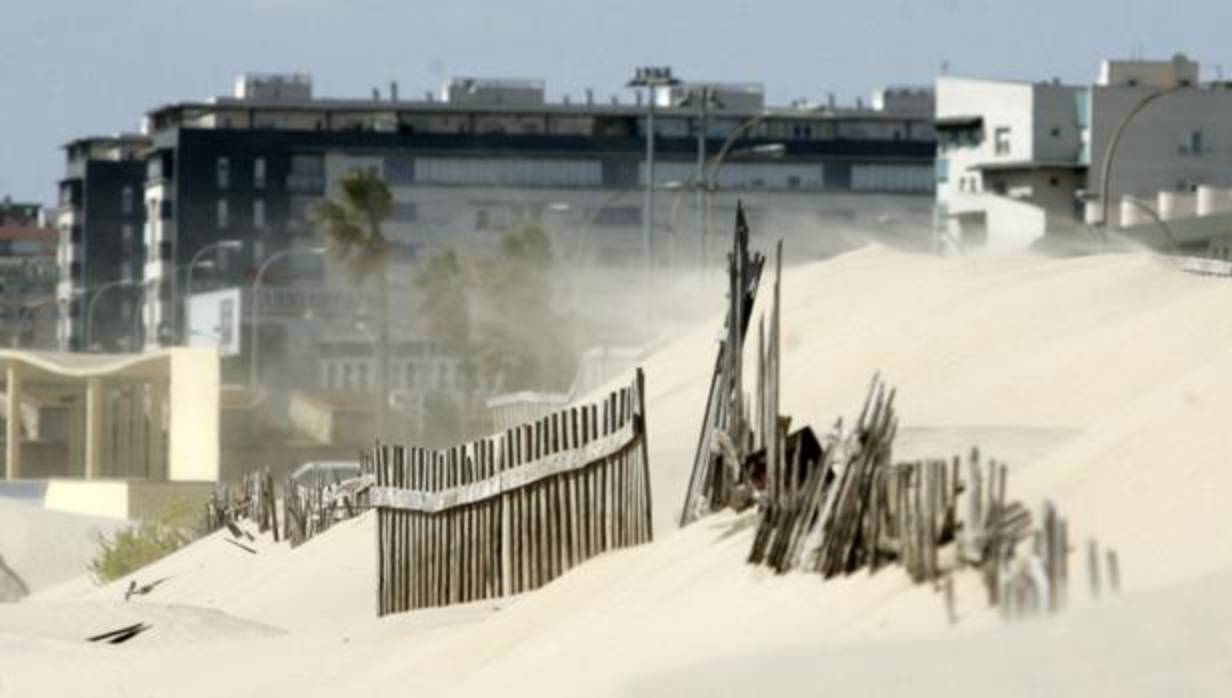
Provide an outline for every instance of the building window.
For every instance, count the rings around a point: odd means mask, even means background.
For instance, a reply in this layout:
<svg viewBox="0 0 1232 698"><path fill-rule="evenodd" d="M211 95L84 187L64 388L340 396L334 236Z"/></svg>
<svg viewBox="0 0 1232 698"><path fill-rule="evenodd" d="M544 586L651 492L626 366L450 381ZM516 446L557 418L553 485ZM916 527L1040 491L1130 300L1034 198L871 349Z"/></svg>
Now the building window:
<svg viewBox="0 0 1232 698"><path fill-rule="evenodd" d="M1050 133L1053 138L1061 138L1061 131L1060 127L1053 126L1051 129Z"/></svg>
<svg viewBox="0 0 1232 698"><path fill-rule="evenodd" d="M355 386L359 389L364 390L368 389L368 366L366 363L362 363L357 366L358 372L357 385Z"/></svg>
<svg viewBox="0 0 1232 698"><path fill-rule="evenodd" d="M253 200L253 211L252 216L254 228L262 229L266 228L265 204L264 200L259 198Z"/></svg>
<svg viewBox="0 0 1232 698"><path fill-rule="evenodd" d="M386 180L390 186L394 186L409 185L415 183L415 173L414 160L409 157L387 157L384 163L384 167Z"/></svg>
<svg viewBox="0 0 1232 698"><path fill-rule="evenodd" d="M1010 127L997 127L994 132L994 146L996 155L1010 155Z"/></svg>
<svg viewBox="0 0 1232 698"><path fill-rule="evenodd" d="M1197 129L1190 132L1187 136L1180 150L1181 154L1196 155L1200 155L1203 151L1203 133L1201 129Z"/></svg>
<svg viewBox="0 0 1232 698"><path fill-rule="evenodd" d="M121 210L123 215L131 215L134 211L134 188L131 186L126 186L122 188L121 197Z"/></svg>
<svg viewBox="0 0 1232 698"><path fill-rule="evenodd" d="M224 229L229 227L229 211L227 199L219 199L217 203L216 212L216 221L218 229Z"/></svg>
<svg viewBox="0 0 1232 698"><path fill-rule="evenodd" d="M218 157L216 161L216 184L219 189L225 189L229 188L230 182L230 160L226 157Z"/></svg>
<svg viewBox="0 0 1232 698"><path fill-rule="evenodd" d="M390 217L390 222L401 223L411 223L418 221L417 206L415 202L395 202L392 209Z"/></svg>
<svg viewBox="0 0 1232 698"><path fill-rule="evenodd" d="M487 230L491 224L489 211L482 209L476 210L476 230L482 231L483 230Z"/></svg>
<svg viewBox="0 0 1232 698"><path fill-rule="evenodd" d="M253 169L253 184L255 189L264 189L266 182L266 160L262 157L258 157L254 160Z"/></svg>
<svg viewBox="0 0 1232 698"><path fill-rule="evenodd" d="M413 363L409 362L404 365L402 385L406 389L410 389L414 387L414 381L415 377L414 372L415 367Z"/></svg>
<svg viewBox="0 0 1232 698"><path fill-rule="evenodd" d="M607 206L593 213L592 224L596 226L635 226L641 224L642 216L642 209L638 206Z"/></svg>

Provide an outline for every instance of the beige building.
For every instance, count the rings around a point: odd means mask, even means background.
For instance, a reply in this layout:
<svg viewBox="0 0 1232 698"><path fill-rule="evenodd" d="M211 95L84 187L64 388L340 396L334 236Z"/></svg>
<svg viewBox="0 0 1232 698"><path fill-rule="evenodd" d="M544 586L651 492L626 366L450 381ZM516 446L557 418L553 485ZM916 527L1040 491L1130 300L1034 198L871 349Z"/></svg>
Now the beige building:
<svg viewBox="0 0 1232 698"><path fill-rule="evenodd" d="M1094 236L1092 226L1102 224L1101 190L1104 161L1115 133L1121 130L1109 180L1108 227L1139 224L1143 202L1154 211L1157 200L1165 215L1194 214L1201 190L1232 186L1232 89L1224 82L1200 83L1198 63L1179 55L1168 61L1104 61L1096 84L1087 86L942 77L937 82L936 124L938 129L937 189L938 227L949 244L968 248L1021 249L1048 235ZM1122 222L1122 209L1131 212Z"/></svg>
<svg viewBox="0 0 1232 698"><path fill-rule="evenodd" d="M0 374L4 382L3 414L5 418L3 475L5 481L46 480L45 504L49 507L120 518L140 517L173 493L199 497L208 492L219 477L219 377L217 352L205 349L179 348L134 355L77 354L0 350Z"/></svg>

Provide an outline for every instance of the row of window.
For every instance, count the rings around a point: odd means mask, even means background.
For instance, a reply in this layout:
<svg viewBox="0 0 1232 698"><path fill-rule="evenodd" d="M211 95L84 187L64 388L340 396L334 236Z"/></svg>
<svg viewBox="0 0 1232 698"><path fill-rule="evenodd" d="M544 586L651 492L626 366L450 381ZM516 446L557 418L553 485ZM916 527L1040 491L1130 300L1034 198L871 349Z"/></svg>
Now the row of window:
<svg viewBox="0 0 1232 698"><path fill-rule="evenodd" d="M219 198L216 203L216 227L221 230L225 230L231 226L230 204L226 198ZM265 201L259 198L253 200L251 213L252 227L258 229L263 229L267 226Z"/></svg>
<svg viewBox="0 0 1232 698"><path fill-rule="evenodd" d="M216 157L215 170L215 182L218 189L225 190L231 188L232 176L232 167L231 158L224 156ZM251 175L253 188L262 189L266 187L267 177L267 165L264 157L258 157L253 160Z"/></svg>
<svg viewBox="0 0 1232 698"><path fill-rule="evenodd" d="M406 361L390 363L390 383L392 387L405 389L446 390L460 389L462 385L460 366L455 362L427 361ZM323 360L323 387L327 389L361 391L376 388L374 372L370 360Z"/></svg>

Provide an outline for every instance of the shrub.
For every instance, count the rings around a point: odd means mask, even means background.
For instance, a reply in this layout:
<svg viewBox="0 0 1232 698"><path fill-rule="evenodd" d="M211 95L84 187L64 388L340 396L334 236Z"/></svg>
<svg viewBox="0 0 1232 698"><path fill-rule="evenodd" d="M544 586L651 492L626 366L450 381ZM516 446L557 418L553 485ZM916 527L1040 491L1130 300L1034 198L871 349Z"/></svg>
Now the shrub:
<svg viewBox="0 0 1232 698"><path fill-rule="evenodd" d="M115 532L113 536L98 535L99 552L89 566L89 571L98 583L106 583L123 577L183 547L193 540L191 505L186 500L178 497L168 500L156 517L141 520L137 525Z"/></svg>

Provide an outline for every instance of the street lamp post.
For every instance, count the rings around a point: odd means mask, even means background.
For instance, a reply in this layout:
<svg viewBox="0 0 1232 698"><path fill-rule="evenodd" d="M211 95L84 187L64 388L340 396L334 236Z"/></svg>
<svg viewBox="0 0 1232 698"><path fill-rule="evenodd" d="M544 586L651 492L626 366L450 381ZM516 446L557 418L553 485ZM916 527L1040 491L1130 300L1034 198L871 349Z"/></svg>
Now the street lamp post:
<svg viewBox="0 0 1232 698"><path fill-rule="evenodd" d="M297 254L321 256L326 252L325 247L315 247L308 249L287 249L276 252L265 259L259 267L251 286L250 311L250 350L249 387L255 390L258 385L259 357L259 293L265 272L275 261Z"/></svg>
<svg viewBox="0 0 1232 698"><path fill-rule="evenodd" d="M722 108L722 103L718 99L713 85L704 85L690 90L680 106L696 106L698 111L697 148L697 168L696 177L699 182L705 181L706 154L706 142L708 126L708 113L711 108ZM708 213L706 205L706 192L701 187L697 191L699 263L704 264L706 249L706 234L708 227Z"/></svg>
<svg viewBox="0 0 1232 698"><path fill-rule="evenodd" d="M701 263L705 264L706 247L705 243L709 225L709 213L710 195L718 189L718 174L727 157L735 157L750 155L772 158L782 157L787 151L784 143L770 143L732 150L729 145L734 141L734 135L716 155L706 162L700 175L694 175L684 182L672 182L673 186L667 187L677 191L671 210L670 226L675 230L676 213L683 193L690 189L695 189L699 194L700 204L703 208L703 236L701 248Z"/></svg>
<svg viewBox="0 0 1232 698"><path fill-rule="evenodd" d="M646 142L645 199L643 219L643 242L648 271L653 267L654 241L654 176L655 130L654 124L656 89L660 87L679 84L679 80L673 77L670 67L640 67L636 69L634 77L627 83L627 87L636 88L645 87L647 91L647 114L645 134Z"/></svg>
<svg viewBox="0 0 1232 698"><path fill-rule="evenodd" d="M1106 241L1107 235L1110 189L1113 161L1123 134L1129 124L1143 109L1156 100L1170 94L1173 94L1189 86L1187 85L1178 85L1167 89L1148 94L1133 107L1123 118L1114 132L1105 150L1105 154L1101 168L1100 199L1101 214L1099 224L1103 231L1103 237Z"/></svg>
<svg viewBox="0 0 1232 698"><path fill-rule="evenodd" d="M200 258L204 253L213 249L232 250L240 250L244 244L240 241L233 239L225 239L213 242L203 246L191 257L187 267L186 275L185 294L183 300L184 304L185 328L184 337L187 338L191 327L191 300L193 292L193 274Z"/></svg>
<svg viewBox="0 0 1232 698"><path fill-rule="evenodd" d="M85 347L87 352L92 351L93 339L93 322L94 310L97 302L104 292L114 287L139 285L139 282L123 279L105 283L96 288L87 305L86 314L85 341Z"/></svg>

